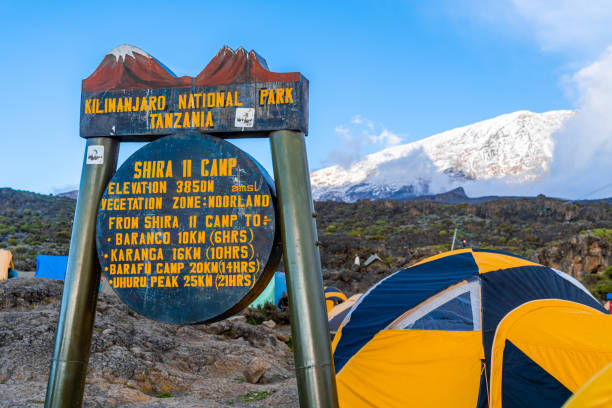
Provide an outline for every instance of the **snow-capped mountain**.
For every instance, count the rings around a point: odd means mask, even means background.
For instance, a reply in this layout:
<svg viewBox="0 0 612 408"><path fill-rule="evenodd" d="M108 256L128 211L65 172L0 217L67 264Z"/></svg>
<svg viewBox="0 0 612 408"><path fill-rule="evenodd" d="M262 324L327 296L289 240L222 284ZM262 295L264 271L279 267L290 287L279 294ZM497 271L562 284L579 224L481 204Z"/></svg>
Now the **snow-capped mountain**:
<svg viewBox="0 0 612 408"><path fill-rule="evenodd" d="M561 110L542 113L519 111L441 133L413 143L391 147L367 156L346 168L336 165L315 171L310 175L315 200L331 200L354 201L360 199L403 199L416 196L441 192L457 186L461 181L501 179L509 183L534 181L547 172L552 161L554 144L552 136L553 132L561 128L565 120L574 115L574 111Z"/></svg>

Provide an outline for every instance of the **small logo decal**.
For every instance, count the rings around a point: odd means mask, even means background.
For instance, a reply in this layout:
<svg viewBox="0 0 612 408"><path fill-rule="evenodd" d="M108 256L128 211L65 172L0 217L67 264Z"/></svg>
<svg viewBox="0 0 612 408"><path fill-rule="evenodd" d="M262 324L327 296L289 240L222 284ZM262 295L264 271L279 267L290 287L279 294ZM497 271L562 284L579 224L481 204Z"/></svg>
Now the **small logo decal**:
<svg viewBox="0 0 612 408"><path fill-rule="evenodd" d="M93 146L88 146L87 151L86 160L86 164L103 164L104 160L104 146L100 145L91 145Z"/></svg>
<svg viewBox="0 0 612 408"><path fill-rule="evenodd" d="M253 127L254 122L255 108L237 108L236 110L235 123L235 127L244 128L249 127Z"/></svg>

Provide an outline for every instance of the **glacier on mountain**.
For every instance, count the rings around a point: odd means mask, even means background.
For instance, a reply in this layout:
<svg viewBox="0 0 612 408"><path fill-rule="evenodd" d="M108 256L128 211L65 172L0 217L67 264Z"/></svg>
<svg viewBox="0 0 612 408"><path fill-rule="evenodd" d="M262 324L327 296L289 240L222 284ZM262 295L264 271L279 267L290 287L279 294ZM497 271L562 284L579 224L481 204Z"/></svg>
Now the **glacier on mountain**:
<svg viewBox="0 0 612 408"><path fill-rule="evenodd" d="M360 199L404 199L421 195L439 193L458 186L463 182L481 180L502 180L507 183L519 183L535 181L548 171L552 161L554 148L553 133L562 127L565 120L574 115L575 111L560 110L541 113L522 111L506 114L470 125L454 129L411 143L391 147L369 155L353 163L347 168L337 165L315 171L310 175L314 200L330 200L353 201Z"/></svg>

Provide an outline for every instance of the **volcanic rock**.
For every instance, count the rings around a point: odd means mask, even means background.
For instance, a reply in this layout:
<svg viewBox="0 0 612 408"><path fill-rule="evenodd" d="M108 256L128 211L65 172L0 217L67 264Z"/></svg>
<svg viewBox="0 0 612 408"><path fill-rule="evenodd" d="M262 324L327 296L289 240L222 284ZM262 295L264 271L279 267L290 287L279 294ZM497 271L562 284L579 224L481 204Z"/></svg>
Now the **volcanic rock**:
<svg viewBox="0 0 612 408"><path fill-rule="evenodd" d="M175 326L147 320L128 309L116 296L101 293L98 302L84 397L84 407L219 407L231 405L235 407L296 407L298 403L291 349L277 338L276 332L261 326L253 326L240 321L226 320L209 325ZM40 406L44 401L52 354L63 286L63 281L34 278L17 278L0 282L0 392L2 396L1 406L22 407ZM266 370L276 380L267 384L253 384L244 381L243 371L254 364L254 360L267 362ZM258 401L248 401L249 392L256 392L265 397Z"/></svg>

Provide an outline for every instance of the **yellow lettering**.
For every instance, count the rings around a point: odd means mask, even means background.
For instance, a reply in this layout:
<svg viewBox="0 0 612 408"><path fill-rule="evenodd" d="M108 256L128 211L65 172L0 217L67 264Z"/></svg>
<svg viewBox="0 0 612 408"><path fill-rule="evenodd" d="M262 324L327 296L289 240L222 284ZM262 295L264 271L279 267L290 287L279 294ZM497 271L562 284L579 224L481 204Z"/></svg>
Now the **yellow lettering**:
<svg viewBox="0 0 612 408"><path fill-rule="evenodd" d="M156 123L155 121L158 114L156 114L152 113L151 115L150 113L151 123L151 129L155 129L156 125Z"/></svg>
<svg viewBox="0 0 612 408"><path fill-rule="evenodd" d="M222 92L217 92L216 95L216 107L224 107L225 94Z"/></svg>
<svg viewBox="0 0 612 408"><path fill-rule="evenodd" d="M205 127L214 127L212 117L212 115L210 111L207 111L207 115L206 120Z"/></svg>
<svg viewBox="0 0 612 408"><path fill-rule="evenodd" d="M185 128L191 127L190 120L190 112L185 112L184 115L183 124L182 122L182 127Z"/></svg>
<svg viewBox="0 0 612 408"><path fill-rule="evenodd" d="M108 100L108 112L116 112L116 98L112 98Z"/></svg>
<svg viewBox="0 0 612 408"><path fill-rule="evenodd" d="M180 94L179 97L178 109L186 109L187 97L187 95L185 94Z"/></svg>
<svg viewBox="0 0 612 408"><path fill-rule="evenodd" d="M201 126L200 123L201 112L199 111L193 111L195 112L191 112L191 126L194 127L199 127Z"/></svg>
<svg viewBox="0 0 612 408"><path fill-rule="evenodd" d="M274 90L271 90L268 95L267 104L276 104L274 94L275 96Z"/></svg>
<svg viewBox="0 0 612 408"><path fill-rule="evenodd" d="M164 116L164 128L172 128L173 114L174 113L165 113Z"/></svg>
<svg viewBox="0 0 612 408"><path fill-rule="evenodd" d="M138 161L134 163L134 178L137 179L141 177L141 173L142 163L141 161Z"/></svg>
<svg viewBox="0 0 612 408"><path fill-rule="evenodd" d="M260 92L259 104L262 105L264 105L264 100L268 95L269 92L268 89L261 89Z"/></svg>

